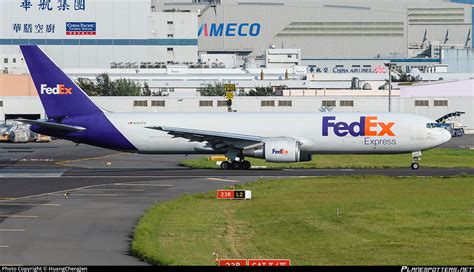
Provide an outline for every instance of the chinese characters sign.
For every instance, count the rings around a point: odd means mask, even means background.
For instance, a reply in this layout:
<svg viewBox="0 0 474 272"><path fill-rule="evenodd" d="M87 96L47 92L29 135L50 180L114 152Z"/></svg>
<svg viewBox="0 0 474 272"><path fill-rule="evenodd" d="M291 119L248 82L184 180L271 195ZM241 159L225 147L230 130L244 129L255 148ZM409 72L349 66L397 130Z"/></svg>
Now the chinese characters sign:
<svg viewBox="0 0 474 272"><path fill-rule="evenodd" d="M86 11L86 0L17 0L19 3L18 7L27 12L31 10L32 11L46 12L53 11L61 12L66 11ZM59 30L57 25L53 23L36 23L14 22L11 26L12 32L16 34L54 34ZM66 35L96 35L96 28L95 23L68 23L66 25Z"/></svg>
<svg viewBox="0 0 474 272"><path fill-rule="evenodd" d="M30 9L36 9L44 11L48 11L57 10L61 11L74 10L81 10L85 11L86 7L86 0L30 0L21 0L19 6L26 11Z"/></svg>
<svg viewBox="0 0 474 272"><path fill-rule="evenodd" d="M23 23L25 24L19 23L16 23L12 24L13 31L16 33L55 33L55 29L56 25L54 24L41 24Z"/></svg>

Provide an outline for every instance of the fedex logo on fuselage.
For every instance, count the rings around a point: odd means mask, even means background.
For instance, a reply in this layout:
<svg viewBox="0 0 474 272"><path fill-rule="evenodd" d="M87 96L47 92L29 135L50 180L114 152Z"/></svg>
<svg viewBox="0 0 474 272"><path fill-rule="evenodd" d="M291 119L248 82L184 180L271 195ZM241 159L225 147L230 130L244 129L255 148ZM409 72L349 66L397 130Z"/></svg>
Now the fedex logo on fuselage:
<svg viewBox="0 0 474 272"><path fill-rule="evenodd" d="M283 149L272 149L272 154L282 155L286 155L288 154L288 150L281 148Z"/></svg>
<svg viewBox="0 0 474 272"><path fill-rule="evenodd" d="M336 116L324 116L322 123L322 136L328 136L331 127L335 135L341 137L345 136L349 134L354 137L361 136L396 136L391 129L396 122L390 122L386 123L377 121L377 116L361 116L359 122L356 121L348 124L348 123L342 121L340 122L336 122Z"/></svg>
<svg viewBox="0 0 474 272"><path fill-rule="evenodd" d="M49 87L45 84L41 84L41 88L40 91L42 95L44 94L48 95L52 94L53 95L71 95L72 93L72 88L68 88L63 84L57 84L57 86L53 88L51 87Z"/></svg>

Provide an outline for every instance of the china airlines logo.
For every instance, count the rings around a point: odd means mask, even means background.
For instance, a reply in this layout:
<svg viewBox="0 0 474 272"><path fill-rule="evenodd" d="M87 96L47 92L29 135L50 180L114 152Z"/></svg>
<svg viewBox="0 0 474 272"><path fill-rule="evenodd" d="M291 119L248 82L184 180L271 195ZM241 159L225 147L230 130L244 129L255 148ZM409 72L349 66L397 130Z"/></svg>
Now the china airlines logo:
<svg viewBox="0 0 474 272"><path fill-rule="evenodd" d="M379 73L385 73L385 69L381 64L379 67L378 65L375 69L375 73L381 74Z"/></svg>
<svg viewBox="0 0 474 272"><path fill-rule="evenodd" d="M42 95L46 94L47 95L72 95L72 88L68 88L63 84L57 84L57 86L55 87L48 87L47 84L41 84L41 89L40 91Z"/></svg>
<svg viewBox="0 0 474 272"><path fill-rule="evenodd" d="M353 122L349 124L345 122L336 122L336 116L324 116L322 124L322 136L328 136L331 127L336 136L341 137L345 136L349 134L354 137L361 136L395 136L392 130L393 125L394 126L395 122L388 122L386 123L377 121L377 116L361 116L359 122Z"/></svg>

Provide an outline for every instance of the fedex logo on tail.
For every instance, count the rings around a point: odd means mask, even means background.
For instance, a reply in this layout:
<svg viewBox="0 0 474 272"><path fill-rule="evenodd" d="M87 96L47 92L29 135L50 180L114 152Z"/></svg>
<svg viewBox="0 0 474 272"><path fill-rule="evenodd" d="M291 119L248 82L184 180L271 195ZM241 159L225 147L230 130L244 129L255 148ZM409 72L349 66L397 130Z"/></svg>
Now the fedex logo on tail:
<svg viewBox="0 0 474 272"><path fill-rule="evenodd" d="M272 154L282 155L286 155L288 154L288 150L281 148L283 149L272 149Z"/></svg>
<svg viewBox="0 0 474 272"><path fill-rule="evenodd" d="M331 127L336 136L341 137L345 136L349 134L354 137L361 136L395 136L392 130L392 128L395 122L388 122L386 123L377 121L377 116L361 116L359 122L356 121L348 124L348 123L342 121L340 122L336 122L336 116L324 116L322 124L322 136L328 136Z"/></svg>
<svg viewBox="0 0 474 272"><path fill-rule="evenodd" d="M63 84L57 84L57 86L53 88L51 87L49 87L45 84L41 84L41 88L40 91L41 95L45 94L48 95L71 95L72 93L72 88L68 88Z"/></svg>

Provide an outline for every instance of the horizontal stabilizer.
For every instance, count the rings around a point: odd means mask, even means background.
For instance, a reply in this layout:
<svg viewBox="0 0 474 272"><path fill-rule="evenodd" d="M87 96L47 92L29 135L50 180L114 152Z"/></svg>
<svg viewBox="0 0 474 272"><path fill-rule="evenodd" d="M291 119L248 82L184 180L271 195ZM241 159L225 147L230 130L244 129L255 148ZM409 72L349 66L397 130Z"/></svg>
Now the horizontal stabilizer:
<svg viewBox="0 0 474 272"><path fill-rule="evenodd" d="M73 126L62 124L55 123L44 121L39 120L19 119L14 120L17 121L27 124L39 126L39 127L51 130L55 130L65 132L76 132L85 131L86 129L87 128L77 126Z"/></svg>

